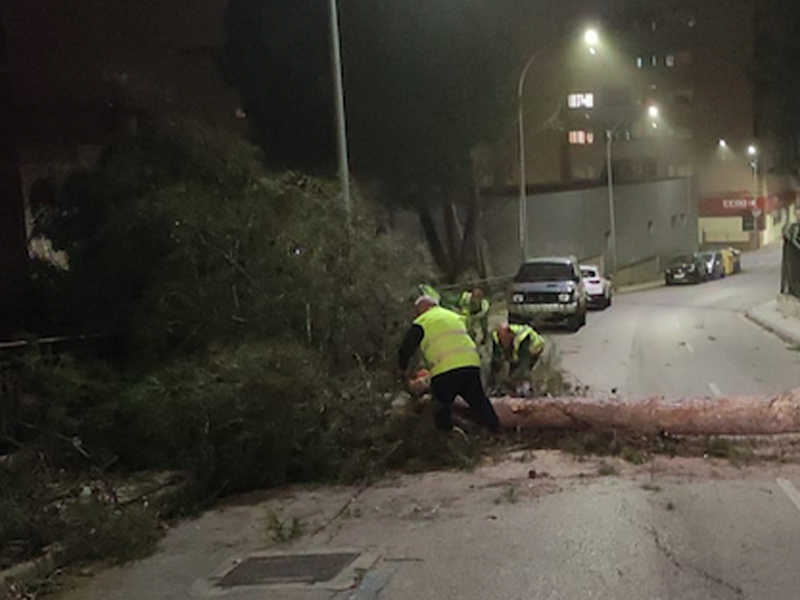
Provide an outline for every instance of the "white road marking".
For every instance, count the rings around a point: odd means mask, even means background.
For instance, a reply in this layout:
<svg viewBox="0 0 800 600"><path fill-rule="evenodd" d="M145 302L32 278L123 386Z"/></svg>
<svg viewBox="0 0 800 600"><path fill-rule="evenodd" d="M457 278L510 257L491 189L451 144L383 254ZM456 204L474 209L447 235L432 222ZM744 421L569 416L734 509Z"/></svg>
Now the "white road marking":
<svg viewBox="0 0 800 600"><path fill-rule="evenodd" d="M720 389L714 382L708 384L708 386L714 395L715 397L719 397L723 394L722 393Z"/></svg>
<svg viewBox="0 0 800 600"><path fill-rule="evenodd" d="M800 511L800 494L792 482L784 479L778 478L777 483L796 507Z"/></svg>
<svg viewBox="0 0 800 600"><path fill-rule="evenodd" d="M686 348L688 352L693 353L695 352L694 349L691 344L687 342L685 345Z"/></svg>

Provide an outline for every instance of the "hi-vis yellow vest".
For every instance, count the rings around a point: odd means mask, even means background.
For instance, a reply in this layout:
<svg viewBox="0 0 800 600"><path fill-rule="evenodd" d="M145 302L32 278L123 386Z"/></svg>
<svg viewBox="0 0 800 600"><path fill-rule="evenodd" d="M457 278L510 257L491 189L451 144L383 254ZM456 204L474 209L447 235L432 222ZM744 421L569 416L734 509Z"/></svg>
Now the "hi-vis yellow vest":
<svg viewBox="0 0 800 600"><path fill-rule="evenodd" d="M512 324L508 326L514 335L511 362L515 363L519 362L519 351L523 343L530 339L531 345L531 354L535 355L540 353L544 347L545 343L544 337L539 335L532 327L526 325ZM500 346L499 335L495 330L492 335L492 339L499 348Z"/></svg>
<svg viewBox="0 0 800 600"><path fill-rule="evenodd" d="M475 343L468 334L463 317L455 312L436 306L431 308L415 319L414 323L421 326L424 332L424 336L421 343L421 350L433 376L464 367L479 367L481 363Z"/></svg>

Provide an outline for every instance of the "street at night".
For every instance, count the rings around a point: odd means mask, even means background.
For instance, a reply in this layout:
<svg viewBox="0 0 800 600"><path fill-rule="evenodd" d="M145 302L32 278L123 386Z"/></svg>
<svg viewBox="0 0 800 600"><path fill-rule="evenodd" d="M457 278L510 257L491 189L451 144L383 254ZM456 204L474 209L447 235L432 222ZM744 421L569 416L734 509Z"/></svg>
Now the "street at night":
<svg viewBox="0 0 800 600"><path fill-rule="evenodd" d="M562 352L563 364L579 383L596 393L609 394L614 390L619 397L637 399L661 396L668 398L715 396L774 395L800 386L800 353L795 343L782 340L747 318L747 312L773 300L780 282L780 249L772 248L743 255L743 272L726 278L697 285L676 285L630 294L618 295L608 310L590 313L588 323L576 336L551 332Z"/></svg>
<svg viewBox="0 0 800 600"><path fill-rule="evenodd" d="M800 41L800 3L775 0L3 0L0 4L0 600L743 600L796 600L800 595Z"/></svg>

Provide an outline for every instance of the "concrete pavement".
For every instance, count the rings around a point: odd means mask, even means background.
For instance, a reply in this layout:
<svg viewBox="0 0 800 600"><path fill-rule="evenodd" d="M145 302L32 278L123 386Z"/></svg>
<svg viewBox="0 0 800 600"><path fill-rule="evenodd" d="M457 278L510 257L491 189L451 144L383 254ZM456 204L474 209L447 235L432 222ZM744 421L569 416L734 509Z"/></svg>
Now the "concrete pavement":
<svg viewBox="0 0 800 600"><path fill-rule="evenodd" d="M523 453L471 473L435 473L399 477L370 488L298 489L241 500L173 528L154 557L69 583L75 586L62 594L62 600L175 600L189 598L230 598L238 600L356 600L483 599L732 600L746 599L796 600L800 579L795 559L800 553L800 509L794 502L800 480L800 468L796 464L738 468L717 460L660 458L642 467L607 459L582 460L545 450L532 456ZM293 553L328 551L339 548L357 550L373 556L369 566L352 579L348 590L326 584L254 585L222 589L211 576L221 568L263 551ZM307 534L288 544L277 544L270 539L269 514L302 522Z"/></svg>
<svg viewBox="0 0 800 600"><path fill-rule="evenodd" d="M773 300L755 307L747 311L747 315L750 319L769 331L777 335L788 342L798 345L800 345L800 319L788 316L778 310L777 301Z"/></svg>

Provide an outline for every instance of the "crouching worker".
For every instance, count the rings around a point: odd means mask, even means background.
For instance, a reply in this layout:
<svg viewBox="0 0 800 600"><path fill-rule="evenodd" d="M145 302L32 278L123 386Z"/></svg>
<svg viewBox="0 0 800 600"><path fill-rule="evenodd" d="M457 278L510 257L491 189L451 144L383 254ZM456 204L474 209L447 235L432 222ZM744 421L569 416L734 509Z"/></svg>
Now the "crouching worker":
<svg viewBox="0 0 800 600"><path fill-rule="evenodd" d="M480 357L475 344L467 331L463 317L457 313L439 306L437 299L424 294L414 302L416 317L406 335L399 350L399 366L408 379L410 361L419 348L431 374L431 391L436 401L435 422L438 429L450 432L453 428L451 408L457 396L466 401L475 420L495 434L499 429L498 417L484 391L480 375Z"/></svg>
<svg viewBox="0 0 800 600"><path fill-rule="evenodd" d="M497 327L492 334L492 355L489 385L492 389L498 386L503 387L501 391L522 396L527 396L531 394L531 372L545 348L545 338L528 325L505 324Z"/></svg>

